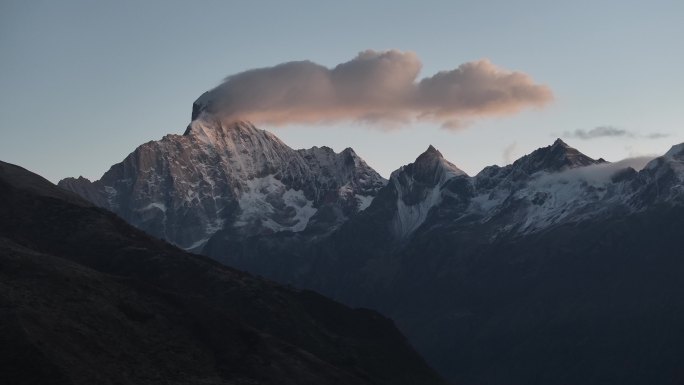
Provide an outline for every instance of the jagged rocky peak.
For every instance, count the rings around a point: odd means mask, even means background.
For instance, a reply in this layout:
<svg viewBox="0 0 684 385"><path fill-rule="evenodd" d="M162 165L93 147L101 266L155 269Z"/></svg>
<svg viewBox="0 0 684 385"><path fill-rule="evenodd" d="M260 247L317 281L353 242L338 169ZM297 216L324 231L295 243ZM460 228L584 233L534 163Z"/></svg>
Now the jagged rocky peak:
<svg viewBox="0 0 684 385"><path fill-rule="evenodd" d="M89 179L82 176L80 176L76 178L74 177L69 177L62 179L59 183L78 185L79 185L83 184L88 185L92 183Z"/></svg>
<svg viewBox="0 0 684 385"><path fill-rule="evenodd" d="M258 128L249 121L241 120L223 120L211 114L202 114L201 116L190 123L184 133L184 136L193 138L206 143L215 145L228 144L240 142L248 144L251 143L257 147L268 142L275 142L280 146L286 146L283 142L270 132Z"/></svg>
<svg viewBox="0 0 684 385"><path fill-rule="evenodd" d="M373 169L350 148L337 153L332 148L325 146L319 147L315 146L309 149L301 149L296 151L303 158L317 182L324 186L338 189L339 196L352 196L356 194L367 196L373 196L388 182Z"/></svg>
<svg viewBox="0 0 684 385"><path fill-rule="evenodd" d="M405 238L416 230L426 219L432 208L439 205L443 198L443 188L457 177L469 178L465 172L446 160L434 146L430 145L415 161L393 172L390 178L390 187L396 194L396 210L391 226L394 235L398 238Z"/></svg>
<svg viewBox="0 0 684 385"><path fill-rule="evenodd" d="M420 154L416 160L416 163L423 162L438 160L443 160L444 158L441 152L434 147L434 146L430 144L426 150L421 154Z"/></svg>
<svg viewBox="0 0 684 385"><path fill-rule="evenodd" d="M513 163L514 168L520 169L526 173L531 174L541 171L554 172L572 168L582 167L605 162L606 161L596 160L589 157L567 144L559 138L552 145L535 150L530 154L525 156Z"/></svg>
<svg viewBox="0 0 684 385"><path fill-rule="evenodd" d="M379 184L384 185L388 182L373 169L351 148L347 147L339 153L338 157L339 156L347 167L352 167L357 169L362 170L368 174L369 180L371 180L375 183L381 183Z"/></svg>
<svg viewBox="0 0 684 385"><path fill-rule="evenodd" d="M219 230L240 229L240 235L248 236L268 231L302 231L321 206L334 211L343 219L367 207L386 181L350 149L337 153L328 147L316 147L305 150L293 150L271 132L257 128L249 121L230 118L211 112L211 95L205 94L193 104L193 120L182 135L168 135L161 139L143 144L121 162L115 165L97 181L68 178L59 183L61 187L74 192L99 206L112 210L134 225L154 235L168 240L184 248L197 251Z"/></svg>
<svg viewBox="0 0 684 385"><path fill-rule="evenodd" d="M268 131L259 129L249 122L241 120L225 121L208 114L202 114L202 116L191 123L183 136L195 146L200 146L205 154L210 157L219 156L217 160L224 164L227 173L244 178L262 177L269 174L285 173L284 177L298 177L306 166L302 160L297 158L296 153L276 136ZM191 163L206 163L206 161L195 159Z"/></svg>
<svg viewBox="0 0 684 385"><path fill-rule="evenodd" d="M408 177L417 182L431 186L438 185L455 176L465 176L466 174L456 166L445 159L441 153L434 146L430 145L427 150L417 157L414 162L402 167L391 175L394 177L402 179Z"/></svg>
<svg viewBox="0 0 684 385"><path fill-rule="evenodd" d="M263 131L256 128L251 122L244 120L239 120L223 121L211 115L204 115L199 119L195 119L189 124L184 133L184 136L201 135L208 129L217 130L222 132L239 131L244 131L248 132L255 131Z"/></svg>
<svg viewBox="0 0 684 385"><path fill-rule="evenodd" d="M501 167L496 165L485 167L475 178L475 186L482 191L488 190L497 186L515 190L520 183L526 183L533 174L540 172L557 172L569 169L597 164L606 163L604 159L592 159L569 145L559 138L554 141L551 145L540 148L520 158L511 164Z"/></svg>
<svg viewBox="0 0 684 385"><path fill-rule="evenodd" d="M107 203L99 186L95 186L89 179L80 176L77 178L69 177L61 180L58 182L58 186L66 190L73 192L89 201L97 206L106 207Z"/></svg>
<svg viewBox="0 0 684 385"><path fill-rule="evenodd" d="M427 150L418 156L415 161L396 170L391 174L390 183L397 195L398 212L395 221L395 231L397 235L404 236L416 229L425 219L430 208L438 204L441 200L441 190L449 181L456 177L463 177L468 178L467 174L445 159L441 153L434 146L430 145Z"/></svg>
<svg viewBox="0 0 684 385"><path fill-rule="evenodd" d="M365 163L356 153L351 147L348 147L343 150L342 150L340 154L344 157L345 160L349 162L353 162L356 166L360 163L366 164Z"/></svg>
<svg viewBox="0 0 684 385"><path fill-rule="evenodd" d="M440 157L443 157L441 153L431 144L427 147L429 148L422 154L420 155L432 155Z"/></svg>

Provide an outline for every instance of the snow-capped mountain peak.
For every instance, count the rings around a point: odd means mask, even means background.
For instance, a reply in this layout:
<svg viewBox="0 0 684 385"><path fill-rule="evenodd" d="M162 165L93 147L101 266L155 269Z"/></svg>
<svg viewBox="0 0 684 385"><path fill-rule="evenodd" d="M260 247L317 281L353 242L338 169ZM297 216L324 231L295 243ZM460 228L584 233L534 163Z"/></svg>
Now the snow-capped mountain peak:
<svg viewBox="0 0 684 385"><path fill-rule="evenodd" d="M198 251L217 233L224 232L234 237L284 231L302 232L312 221L320 228L332 229L346 218L367 207L386 182L351 149L336 153L327 146L295 151L270 132L259 129L247 121L223 119L208 112L201 96L193 107L193 119L183 135L168 135L160 140L142 144L122 162L114 166L97 182L69 178L59 183L61 187L74 191L96 204L112 210L134 225L187 249ZM324 214L316 215L324 207Z"/></svg>
<svg viewBox="0 0 684 385"><path fill-rule="evenodd" d="M435 148L431 147L414 162L395 171L390 179L390 185L395 192L396 210L391 226L397 238L406 238L426 223L426 229L438 223L461 223L465 226L485 226L493 231L493 237L513 232L524 233L536 232L564 223L580 221L610 212L627 212L643 209L656 202L676 202L684 199L684 144L675 146L663 156L653 160L641 171L629 167L625 162L609 163L601 159L595 161L559 139L550 145L536 150L505 167L489 166L472 179L446 161ZM453 171L453 175L445 178L438 170Z"/></svg>
<svg viewBox="0 0 684 385"><path fill-rule="evenodd" d="M498 186L498 189L513 190L524 186L536 173L552 173L575 168L598 164L606 163L603 159L595 160L583 154L560 139L556 139L553 144L538 149L520 158L511 164L501 167L496 165L487 167L476 175L474 182L479 190L490 190Z"/></svg>
<svg viewBox="0 0 684 385"><path fill-rule="evenodd" d="M210 134L219 135L226 135L232 131L252 133L258 131L264 131L256 128L251 122L242 120L224 121L208 114L201 114L203 115L193 120L188 126L184 134L186 136L201 136Z"/></svg>
<svg viewBox="0 0 684 385"><path fill-rule="evenodd" d="M265 130L259 129L249 121L239 120L224 121L212 115L204 113L190 123L183 135L189 137L222 149L235 149L240 150L273 147L287 147L281 140L271 133Z"/></svg>
<svg viewBox="0 0 684 385"><path fill-rule="evenodd" d="M440 204L443 198L443 190L450 180L459 177L467 178L467 174L445 159L442 155L434 146L430 145L427 150L417 157L415 161L393 172L390 178L390 183L395 190L397 199L396 206L396 211L392 226L395 235L400 238L405 237L413 232L424 222L432 208Z"/></svg>
<svg viewBox="0 0 684 385"><path fill-rule="evenodd" d="M595 160L583 154L560 139L558 139L551 145L546 147L540 148L525 156L513 163L513 166L524 171L530 175L540 171L545 171L554 172L566 169L586 166L601 163L601 161Z"/></svg>
<svg viewBox="0 0 684 385"><path fill-rule="evenodd" d="M404 166L392 173L392 178L397 178L401 179L410 178L418 182L431 186L442 184L452 177L464 175L466 174L456 166L444 158L442 154L434 146L430 145L426 151L419 155L413 163Z"/></svg>

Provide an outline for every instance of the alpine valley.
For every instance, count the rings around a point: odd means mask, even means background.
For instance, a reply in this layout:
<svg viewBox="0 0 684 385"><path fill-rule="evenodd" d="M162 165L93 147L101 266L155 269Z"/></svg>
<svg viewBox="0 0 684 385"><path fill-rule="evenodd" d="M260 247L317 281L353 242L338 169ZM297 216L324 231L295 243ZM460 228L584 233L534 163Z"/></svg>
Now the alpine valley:
<svg viewBox="0 0 684 385"><path fill-rule="evenodd" d="M387 182L349 148L337 154L327 146L295 151L271 134L245 121L225 120L211 109L210 95L204 94L193 106L192 121L184 133L144 144L94 182L82 178L61 180L59 186L115 213L134 226L189 251L205 255L224 264L300 288L314 290L351 306L371 308L393 319L427 361L443 375L457 384L679 384L684 380L684 144L676 145L665 154L642 164L591 159L559 139L504 167L490 166L471 177L447 160L432 146L407 165L393 172Z"/></svg>

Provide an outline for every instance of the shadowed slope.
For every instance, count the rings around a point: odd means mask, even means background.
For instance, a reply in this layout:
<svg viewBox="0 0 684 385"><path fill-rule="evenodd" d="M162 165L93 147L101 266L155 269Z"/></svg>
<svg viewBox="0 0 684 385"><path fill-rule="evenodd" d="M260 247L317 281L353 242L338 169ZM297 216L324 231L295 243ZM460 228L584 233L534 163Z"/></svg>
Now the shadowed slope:
<svg viewBox="0 0 684 385"><path fill-rule="evenodd" d="M149 237L109 212L93 206L19 167L0 162L0 326L2 343L0 347L0 382L77 384L98 383L353 384L438 384L443 383L412 349L388 319L368 310L353 310L311 292L288 289L220 265L206 258L186 253L162 241ZM30 189L23 182L30 179Z"/></svg>

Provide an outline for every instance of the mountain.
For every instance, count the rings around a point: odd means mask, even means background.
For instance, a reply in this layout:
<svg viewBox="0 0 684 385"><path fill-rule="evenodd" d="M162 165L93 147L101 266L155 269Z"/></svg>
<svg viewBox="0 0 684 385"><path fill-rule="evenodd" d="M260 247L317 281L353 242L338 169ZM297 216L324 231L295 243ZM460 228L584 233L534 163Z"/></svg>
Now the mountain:
<svg viewBox="0 0 684 385"><path fill-rule="evenodd" d="M433 146L411 163L395 171L367 209L348 220L329 235L313 241L298 234L252 237L234 244L209 244L204 253L218 260L296 286L314 289L348 304L376 309L392 317L415 345L440 372L459 384L562 384L573 383L598 384L680 383L684 378L678 358L684 354L684 333L677 325L684 321L684 306L674 299L684 294L684 284L676 277L683 272L684 228L684 145L678 145L638 170L625 163L591 159L558 139L552 145L539 149L504 167L490 166L471 178L445 159Z"/></svg>
<svg viewBox="0 0 684 385"><path fill-rule="evenodd" d="M0 343L0 383L23 384L47 383L56 384L189 384L439 384L443 383L415 352L389 320L372 311L349 308L310 291L295 290L225 267L204 257L188 253L132 227L117 216L17 166L0 162Z"/></svg>
<svg viewBox="0 0 684 385"><path fill-rule="evenodd" d="M103 175L100 180L93 182L81 177L64 179L58 183L60 187L74 192L99 206L115 212L130 223L152 235L165 239L185 249L199 251L220 229L229 232L232 238L286 231L299 232L307 229L325 232L333 229L349 217L366 208L386 181L370 167L349 147L338 154L328 147L315 147L305 150L293 150L272 134L243 121L225 121L214 115L193 110L193 120L183 135L167 135L162 140L145 143Z"/></svg>
<svg viewBox="0 0 684 385"><path fill-rule="evenodd" d="M148 145L155 147L150 157L172 166L155 167L152 183L144 171L151 167L128 167L127 176L115 170L131 160L113 167L100 181L92 183L68 179L59 184L100 206L112 209L140 228L222 263L297 287L315 290L349 305L375 309L391 317L430 363L451 380L462 384L673 383L684 382L677 357L684 355L683 334L677 325L684 321L684 307L674 299L684 295L684 286L676 278L682 270L684 195L684 143L644 165L628 161L612 163L586 156L560 139L505 166L491 166L470 177L431 146L412 163L395 170L386 182L349 150L336 154L327 148L292 151L268 133L253 128L238 137L259 146L234 145L237 139L219 139L251 126L245 122L225 122L215 114L210 92L193 104L193 121L183 137L170 136ZM187 205L173 199L189 195L181 186L191 186L191 197L202 183L222 187ZM135 191L135 200L116 198L127 196L130 184L145 186L173 203ZM186 170L212 170L198 176L174 171L167 177L164 167ZM159 179L175 181L172 187L155 182Z"/></svg>
<svg viewBox="0 0 684 385"><path fill-rule="evenodd" d="M367 209L345 222L342 227L324 239L329 240L342 236L349 244L343 248L351 247L350 254L368 254L368 248L375 249L370 255L384 256L402 248L416 236L432 229L436 231L457 227L459 232L469 232L486 242L502 237L538 231L567 222L575 222L591 216L599 216L609 208L620 210L632 203L634 195L631 189L638 187L636 171L590 158L558 139L552 145L538 149L505 167L489 166L472 178L444 158L432 145L413 162L393 172L387 185L380 189L372 203ZM233 236L217 233L204 249L204 253L222 262L286 282L301 283L312 265L324 265L328 262L314 261L310 251L301 251L320 241L305 234L282 234L276 237L259 235L239 239ZM610 178L613 172L622 175L618 182ZM376 262L385 268L394 262ZM370 239L368 246L356 240ZM591 178L583 177L592 173L597 175ZM350 257L345 257L344 263L350 263ZM355 250L363 244L364 250Z"/></svg>
<svg viewBox="0 0 684 385"><path fill-rule="evenodd" d="M443 158L442 154L431 145L426 151L417 158L415 162L399 169L392 174L390 180L396 195L397 209L392 222L392 229L398 237L403 237L413 232L426 218L430 210L441 202L442 196L441 191L446 187L446 182L466 176L464 172Z"/></svg>

